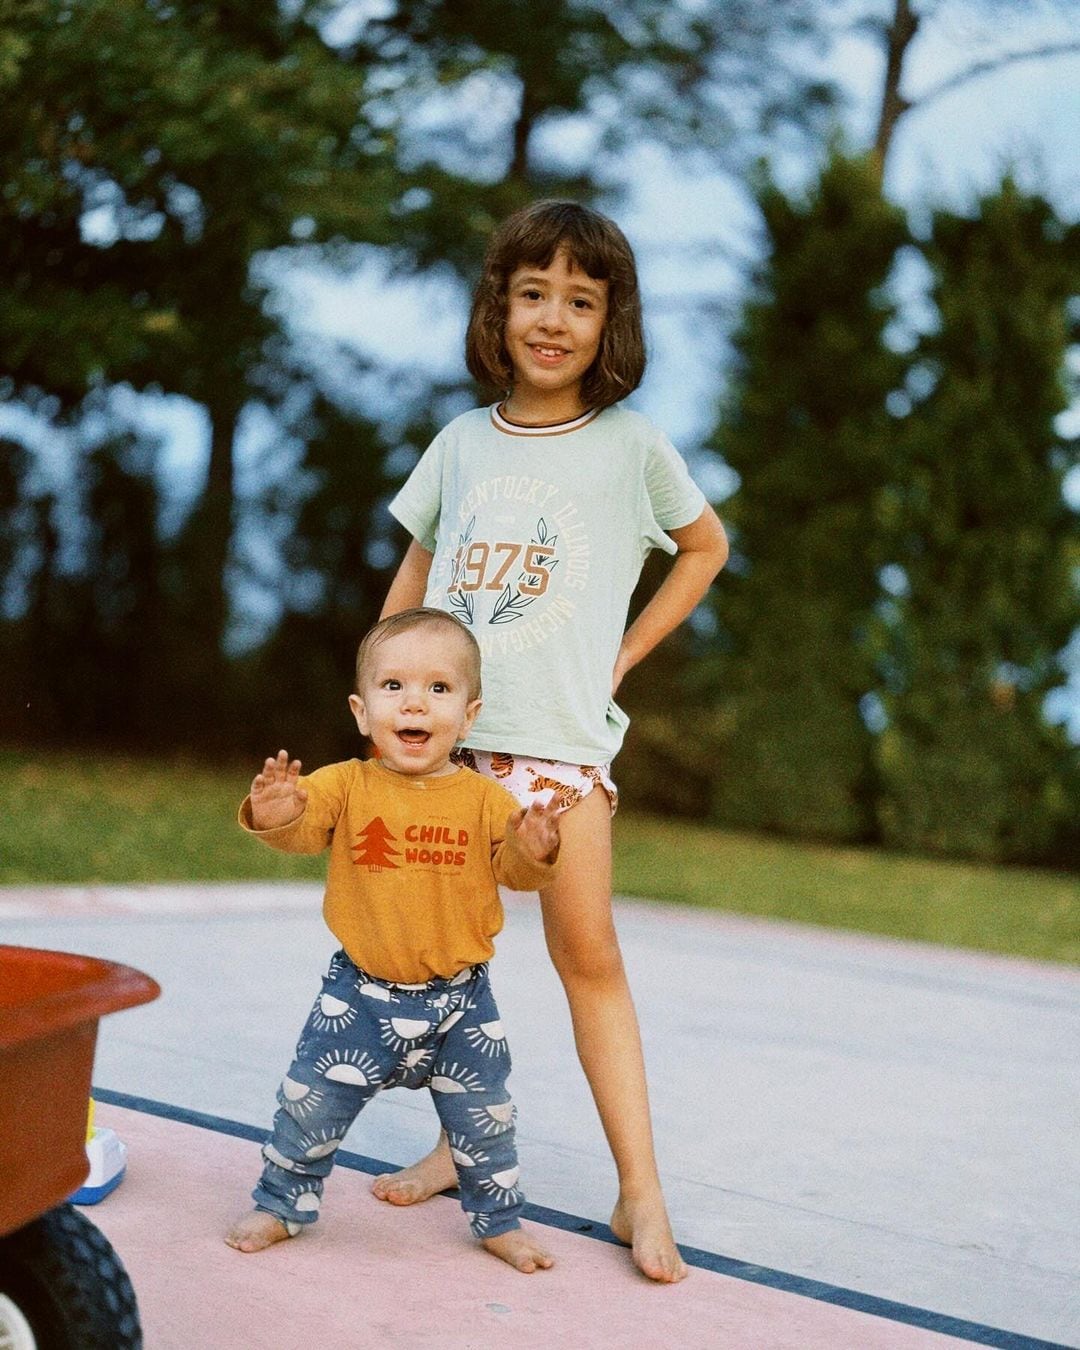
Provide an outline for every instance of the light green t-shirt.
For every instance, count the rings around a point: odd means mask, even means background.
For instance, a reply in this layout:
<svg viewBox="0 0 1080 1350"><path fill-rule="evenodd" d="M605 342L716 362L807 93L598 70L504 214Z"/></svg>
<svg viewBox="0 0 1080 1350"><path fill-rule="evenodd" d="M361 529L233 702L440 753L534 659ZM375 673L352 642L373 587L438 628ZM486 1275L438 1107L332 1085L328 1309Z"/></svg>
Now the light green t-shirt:
<svg viewBox="0 0 1080 1350"><path fill-rule="evenodd" d="M435 437L389 509L417 541L434 554L424 603L452 612L473 630L483 657L483 706L466 743L474 748L587 764L609 762L620 747L629 719L610 697L612 676L632 594L646 556L653 548L677 552L667 532L695 521L706 503L674 446L644 416L616 406L552 428L523 428L505 421L496 408L475 409L455 419Z"/></svg>

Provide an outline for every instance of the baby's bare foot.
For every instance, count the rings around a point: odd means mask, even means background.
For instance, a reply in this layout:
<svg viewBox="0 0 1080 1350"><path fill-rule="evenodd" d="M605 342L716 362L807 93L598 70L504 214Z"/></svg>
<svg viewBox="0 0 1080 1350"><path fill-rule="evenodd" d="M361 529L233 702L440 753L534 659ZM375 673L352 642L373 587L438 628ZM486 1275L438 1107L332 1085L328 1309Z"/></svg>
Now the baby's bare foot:
<svg viewBox="0 0 1080 1350"><path fill-rule="evenodd" d="M658 1192L654 1195L635 1198L620 1196L612 1216L610 1225L615 1236L632 1248L632 1259L645 1276L658 1282L678 1282L685 1278L688 1271L674 1240L662 1195Z"/></svg>
<svg viewBox="0 0 1080 1350"><path fill-rule="evenodd" d="M371 1186L372 1193L381 1200L397 1205L406 1206L424 1201L433 1196L457 1185L457 1175L448 1147L440 1143L431 1153L414 1164L400 1171L377 1176Z"/></svg>
<svg viewBox="0 0 1080 1350"><path fill-rule="evenodd" d="M546 1269L552 1267L554 1263L553 1258L542 1248L522 1229L515 1229L494 1237L480 1239L485 1249L523 1273L533 1273L539 1269Z"/></svg>
<svg viewBox="0 0 1080 1350"><path fill-rule="evenodd" d="M265 1211L254 1210L246 1213L235 1222L225 1237L226 1243L237 1250L248 1253L260 1251L294 1235L286 1225L284 1221ZM299 1226L293 1225L297 1230Z"/></svg>

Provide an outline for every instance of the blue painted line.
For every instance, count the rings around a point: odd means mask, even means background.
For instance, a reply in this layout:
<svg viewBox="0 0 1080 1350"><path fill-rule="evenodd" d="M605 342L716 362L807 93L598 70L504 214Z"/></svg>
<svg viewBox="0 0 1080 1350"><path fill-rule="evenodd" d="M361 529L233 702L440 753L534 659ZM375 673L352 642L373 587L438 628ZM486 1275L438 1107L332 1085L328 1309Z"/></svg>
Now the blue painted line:
<svg viewBox="0 0 1080 1350"><path fill-rule="evenodd" d="M763 1286L1001 1350L1079 1350L1066 1345L1008 1331L747 1262L735 1258L679 1244L686 1264ZM144 1113L262 1144L268 1136L268 1130L182 1107L95 1086L91 1091L95 1101ZM607 1225L526 1201L523 1216L539 1224L582 1235L614 1245L623 1245ZM373 1175L401 1170L400 1166L342 1149L336 1153L336 1165Z"/></svg>

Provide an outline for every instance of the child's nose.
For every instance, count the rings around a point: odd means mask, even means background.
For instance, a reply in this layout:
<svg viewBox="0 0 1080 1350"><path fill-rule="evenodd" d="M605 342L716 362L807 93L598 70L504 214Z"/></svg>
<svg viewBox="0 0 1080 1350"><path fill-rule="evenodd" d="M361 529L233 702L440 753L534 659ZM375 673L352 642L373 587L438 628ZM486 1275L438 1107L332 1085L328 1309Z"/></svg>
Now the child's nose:
<svg viewBox="0 0 1080 1350"><path fill-rule="evenodd" d="M421 711L426 708L426 691L421 687L416 688L408 688L402 691L402 706L408 710Z"/></svg>
<svg viewBox="0 0 1080 1350"><path fill-rule="evenodd" d="M558 300L553 297L546 302L541 311L539 320L541 327L548 331L560 331L563 325L562 308Z"/></svg>

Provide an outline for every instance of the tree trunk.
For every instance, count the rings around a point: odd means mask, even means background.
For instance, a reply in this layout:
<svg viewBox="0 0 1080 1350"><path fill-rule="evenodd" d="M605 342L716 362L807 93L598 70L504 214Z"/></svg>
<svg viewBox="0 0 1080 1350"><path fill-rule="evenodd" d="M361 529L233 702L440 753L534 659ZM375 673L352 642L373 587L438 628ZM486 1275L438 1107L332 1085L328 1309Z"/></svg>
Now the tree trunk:
<svg viewBox="0 0 1080 1350"><path fill-rule="evenodd" d="M203 658L211 664L220 656L228 617L226 574L231 544L234 509L234 444L240 408L231 404L207 407L211 422L211 440L208 470L203 493L188 522L184 563L189 631L203 650Z"/></svg>
<svg viewBox="0 0 1080 1350"><path fill-rule="evenodd" d="M519 114L513 126L513 142L512 155L508 176L512 179L527 185L529 177L529 142L538 110L532 103L528 83L523 81Z"/></svg>
<svg viewBox="0 0 1080 1350"><path fill-rule="evenodd" d="M898 121L911 105L900 92L904 65L907 51L918 30L920 19L911 9L910 0L895 0L893 17L886 31L886 62L879 116L874 144L874 156L880 176L884 177L885 163Z"/></svg>

